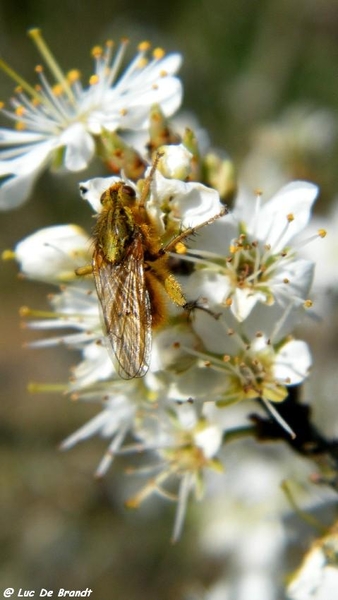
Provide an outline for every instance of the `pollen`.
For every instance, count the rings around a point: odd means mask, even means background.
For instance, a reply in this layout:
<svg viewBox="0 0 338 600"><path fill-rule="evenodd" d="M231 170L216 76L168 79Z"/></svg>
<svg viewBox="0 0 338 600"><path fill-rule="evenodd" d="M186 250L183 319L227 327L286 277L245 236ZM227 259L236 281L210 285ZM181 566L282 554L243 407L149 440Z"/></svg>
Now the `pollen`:
<svg viewBox="0 0 338 600"><path fill-rule="evenodd" d="M145 68L148 63L149 62L147 58L143 57L138 61L137 67L140 69L141 69Z"/></svg>
<svg viewBox="0 0 338 600"><path fill-rule="evenodd" d="M59 97L62 96L64 89L63 91L63 86L61 84L57 84L53 86L52 90L55 97Z"/></svg>
<svg viewBox="0 0 338 600"><path fill-rule="evenodd" d="M128 112L127 109L124 108L119 111L119 112L121 116L126 116Z"/></svg>
<svg viewBox="0 0 338 600"><path fill-rule="evenodd" d="M44 70L42 65L37 65L35 68L35 72L38 73L42 73Z"/></svg>
<svg viewBox="0 0 338 600"><path fill-rule="evenodd" d="M91 54L95 59L100 58L103 54L103 50L101 46L94 46L91 52Z"/></svg>
<svg viewBox="0 0 338 600"><path fill-rule="evenodd" d="M232 297L231 299L230 297L226 299L224 303L225 306L227 307L231 307L233 303Z"/></svg>
<svg viewBox="0 0 338 600"><path fill-rule="evenodd" d="M327 234L327 231L324 229L320 229L318 230L318 234L321 238L325 238Z"/></svg>
<svg viewBox="0 0 338 600"><path fill-rule="evenodd" d="M165 51L161 48L159 47L154 49L153 54L154 59L159 60L163 58L165 54Z"/></svg>
<svg viewBox="0 0 338 600"><path fill-rule="evenodd" d="M7 249L8 250L4 250L1 255L1 259L4 261L10 260L14 260L16 257L16 255L14 251Z"/></svg>
<svg viewBox="0 0 338 600"><path fill-rule="evenodd" d="M313 301L309 299L307 299L306 301L305 299L304 306L306 308L311 308L313 305Z"/></svg>
<svg viewBox="0 0 338 600"><path fill-rule="evenodd" d="M161 70L160 73L160 77L166 77L168 76L168 72L165 70Z"/></svg>
<svg viewBox="0 0 338 600"><path fill-rule="evenodd" d="M16 108L15 112L18 117L19 115L19 117L24 115L26 111L25 107L21 106L20 106Z"/></svg>
<svg viewBox="0 0 338 600"><path fill-rule="evenodd" d="M92 75L89 79L89 85L96 85L98 84L100 80L99 76L95 74L96 75Z"/></svg>
<svg viewBox="0 0 338 600"><path fill-rule="evenodd" d="M149 50L151 46L150 42L148 41L144 41L139 44L137 49L141 52L145 52Z"/></svg>
<svg viewBox="0 0 338 600"><path fill-rule="evenodd" d="M81 74L79 70L75 69L71 70L67 73L67 80L71 83L73 83L77 81L81 78Z"/></svg>
<svg viewBox="0 0 338 600"><path fill-rule="evenodd" d="M292 222L293 221L295 217L294 217L293 213L289 213L287 216L287 218L288 222Z"/></svg>
<svg viewBox="0 0 338 600"><path fill-rule="evenodd" d="M0 110L3 110L5 106L5 103L4 102L0 102Z"/></svg>

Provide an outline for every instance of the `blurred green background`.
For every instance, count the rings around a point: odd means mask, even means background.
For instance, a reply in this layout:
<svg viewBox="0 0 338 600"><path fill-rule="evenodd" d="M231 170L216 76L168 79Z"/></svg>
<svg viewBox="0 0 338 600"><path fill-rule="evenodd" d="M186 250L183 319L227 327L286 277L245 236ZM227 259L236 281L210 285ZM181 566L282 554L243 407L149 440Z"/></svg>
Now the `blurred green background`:
<svg viewBox="0 0 338 600"><path fill-rule="evenodd" d="M145 38L169 51L180 51L185 58L181 74L185 92L183 109L194 112L202 127L208 130L212 145L225 150L234 161L239 173L246 172L249 185L264 188L266 170L252 169L251 155L273 158L279 170L278 180L302 177L319 183L323 192L319 210L325 212L338 190L336 115L338 100L338 4L336 0L235 0L172 0L169 4L152 0L141 3L137 0L0 0L0 55L31 82L35 82L34 67L40 60L25 31L31 27L39 27L64 69L80 68L86 81L91 72L90 50L96 44L126 36L131 37L130 59L133 46ZM225 567L223 562L206 557L200 549L196 537L198 509L189 511L184 538L175 548L169 542L174 507L158 502L136 514L125 513L118 469L112 469L104 482L96 483L91 476L106 445L101 440L93 440L67 454L58 453L57 446L62 439L97 412L97 407L73 404L60 394L27 395L26 386L29 381L64 382L71 364L79 359L57 350L31 351L22 348L22 343L30 337L19 325L18 309L22 304L45 309L48 289L44 286L18 280L16 264L8 262L1 264L1 473L1 571L0 588L53 589L93 589L92 598L117 598L121 600L200 598ZM91 223L90 210L82 203L77 204L77 183L82 174L61 176L46 174L41 177L30 201L19 210L1 214L1 250L14 247L17 241L39 228L58 223L76 222L88 228ZM328 117L328 131L320 146L308 135L309 144L302 141L302 125L318 110ZM6 101L13 89L13 83L0 73L1 99Z"/></svg>

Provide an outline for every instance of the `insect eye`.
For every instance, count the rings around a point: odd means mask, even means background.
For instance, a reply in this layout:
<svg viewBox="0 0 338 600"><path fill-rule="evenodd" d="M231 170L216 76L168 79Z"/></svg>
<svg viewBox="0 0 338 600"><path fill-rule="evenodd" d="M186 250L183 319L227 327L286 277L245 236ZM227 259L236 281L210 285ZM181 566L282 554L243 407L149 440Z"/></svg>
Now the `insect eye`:
<svg viewBox="0 0 338 600"><path fill-rule="evenodd" d="M122 189L123 193L130 197L131 199L135 199L136 197L136 193L134 189L130 186L126 185L124 185Z"/></svg>

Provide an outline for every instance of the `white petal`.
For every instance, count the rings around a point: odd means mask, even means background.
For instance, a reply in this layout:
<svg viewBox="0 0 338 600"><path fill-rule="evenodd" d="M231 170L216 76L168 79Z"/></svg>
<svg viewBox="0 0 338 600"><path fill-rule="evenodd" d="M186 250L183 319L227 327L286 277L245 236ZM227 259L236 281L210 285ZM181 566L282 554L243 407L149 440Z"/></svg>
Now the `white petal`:
<svg viewBox="0 0 338 600"><path fill-rule="evenodd" d="M308 375L312 362L311 354L307 345L305 342L298 340L292 340L281 347L281 348L277 355L274 370L275 376L281 383L285 383L293 385L301 383Z"/></svg>
<svg viewBox="0 0 338 600"><path fill-rule="evenodd" d="M231 312L233 313L237 320L241 322L245 320L249 315L255 306L258 301L264 302L267 299L263 293L253 291L249 289L241 289L236 286L235 292L232 298Z"/></svg>
<svg viewBox="0 0 338 600"><path fill-rule="evenodd" d="M113 176L111 177L106 177L94 178L80 183L79 185L80 193L83 199L89 202L95 212L100 212L102 207L100 201L101 195L112 185L122 180L120 177Z"/></svg>
<svg viewBox="0 0 338 600"><path fill-rule="evenodd" d="M296 181L285 186L268 202L262 207L259 214L257 230L258 238L271 246L274 253L281 251L287 244L291 238L300 232L308 223L312 206L318 193L318 187L311 183L300 181ZM292 213L295 218L288 225L287 216Z"/></svg>
<svg viewBox="0 0 338 600"><path fill-rule="evenodd" d="M89 242L88 235L80 228L74 225L62 225L42 229L33 234L17 244L15 251L16 257L20 264L21 272L27 277L39 280L52 282L74 278L74 271L82 262L79 257L87 252L89 247Z"/></svg>
<svg viewBox="0 0 338 600"><path fill-rule="evenodd" d="M212 218L220 213L221 207L218 193L214 190L205 186L198 182L185 182L175 179L168 179L164 177L157 170L151 186L153 197L157 203L166 202L170 202L172 209L173 216L182 221L183 227L194 227Z"/></svg>
<svg viewBox="0 0 338 600"><path fill-rule="evenodd" d="M197 432L194 437L196 445L202 449L203 453L206 458L211 458L216 455L219 450L221 446L222 439L223 433L221 428L215 425L210 425Z"/></svg>
<svg viewBox="0 0 338 600"><path fill-rule="evenodd" d="M2 184L0 188L0 210L7 210L18 207L27 199L31 192L36 179L40 173L45 167L56 144L55 139L32 146L34 148L19 157L11 160L0 161L0 176L10 176Z"/></svg>
<svg viewBox="0 0 338 600"><path fill-rule="evenodd" d="M185 180L191 171L191 160L193 156L187 149L186 147L181 144L177 145L168 145L160 147L161 157L158 164L158 167L164 177Z"/></svg>
<svg viewBox="0 0 338 600"><path fill-rule="evenodd" d="M279 270L275 277L271 281L271 290L276 298L282 306L289 303L291 298L298 299L301 304L307 299L313 280L315 266L313 262L303 259L299 259L287 262L286 261L285 268ZM289 280L287 284L284 283L285 280Z"/></svg>
<svg viewBox="0 0 338 600"><path fill-rule="evenodd" d="M206 269L200 269L202 270L195 271L189 278L184 287L185 293L189 300L197 299L201 298L206 300L209 308L217 311L221 307L231 291L231 285L229 279L225 276Z"/></svg>
<svg viewBox="0 0 338 600"><path fill-rule="evenodd" d="M46 138L41 134L35 133L28 131L17 131L5 128L0 128L0 146L7 145L22 145L29 144L33 142L39 142L44 140ZM0 158L2 155L0 152Z"/></svg>
<svg viewBox="0 0 338 600"><path fill-rule="evenodd" d="M82 124L77 123L69 127L68 127L60 137L60 145L65 145L65 153L64 162L67 169L71 171L79 171L85 169L94 155L95 145L94 141L91 135L87 132Z"/></svg>

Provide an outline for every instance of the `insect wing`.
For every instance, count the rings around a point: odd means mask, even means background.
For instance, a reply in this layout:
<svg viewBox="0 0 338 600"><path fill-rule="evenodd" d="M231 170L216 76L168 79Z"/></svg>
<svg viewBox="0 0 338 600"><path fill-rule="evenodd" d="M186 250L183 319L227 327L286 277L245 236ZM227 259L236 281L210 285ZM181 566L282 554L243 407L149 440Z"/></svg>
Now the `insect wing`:
<svg viewBox="0 0 338 600"><path fill-rule="evenodd" d="M144 268L144 254L141 237L136 236L126 252L125 256L121 262L116 264L107 260L99 249L95 250L93 257L93 271L97 292L101 303L107 336L118 363L118 373L123 378L128 379L144 376L148 369L151 351L151 306L148 292L145 285Z"/></svg>

